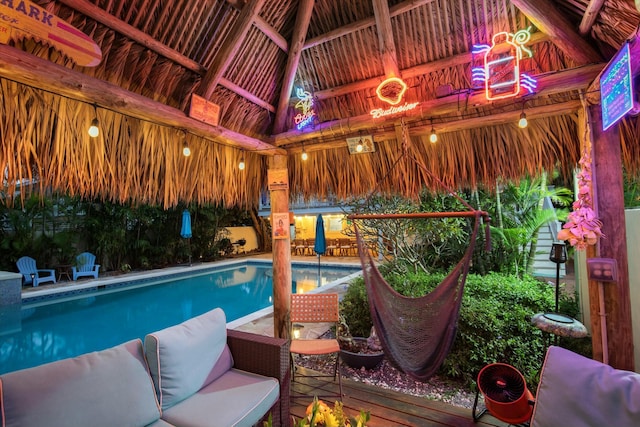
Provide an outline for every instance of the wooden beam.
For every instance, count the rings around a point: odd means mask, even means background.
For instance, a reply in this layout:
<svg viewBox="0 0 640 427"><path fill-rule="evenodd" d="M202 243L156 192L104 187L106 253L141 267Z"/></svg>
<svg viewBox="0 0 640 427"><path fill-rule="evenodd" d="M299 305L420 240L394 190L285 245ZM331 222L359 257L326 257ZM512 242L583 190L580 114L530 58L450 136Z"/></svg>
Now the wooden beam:
<svg viewBox="0 0 640 427"><path fill-rule="evenodd" d="M407 79L452 67L471 63L473 55L469 52L460 54L412 67L401 71L402 78ZM386 77L384 75L336 87L314 92L314 98L320 100L340 96L362 90L372 89L378 86ZM540 43L549 40L548 36L541 32L537 32L531 35L530 45Z"/></svg>
<svg viewBox="0 0 640 427"><path fill-rule="evenodd" d="M294 130L274 135L271 139L275 145L280 146L318 138L322 139L330 135L345 135L362 130L391 123L399 119L398 115L382 119L374 120L369 113L357 116L318 124L312 129ZM559 93L585 89L601 70L604 64L595 64L557 72L552 74L536 76L538 80L538 88L535 94L527 98L531 99L537 97ZM405 113L404 118L417 120L426 117L434 117L465 110L471 107L482 106L491 104L487 101L483 90L474 93L453 95L438 99L434 99L422 102L412 111Z"/></svg>
<svg viewBox="0 0 640 427"><path fill-rule="evenodd" d="M451 132L455 132L478 128L508 124L516 126L522 110L518 110L478 117L449 121L442 123L435 123L433 126L438 135ZM582 107L580 99L551 105L527 108L525 112L529 121L554 116L569 114L580 111ZM304 145L305 151L310 152L345 147L346 139L342 137ZM371 132L376 142L395 139L402 140L402 132L399 123L394 123L394 130L375 131ZM409 127L411 136L425 136L430 134L432 124ZM296 154L302 152L302 145L298 144L287 149L288 154Z"/></svg>
<svg viewBox="0 0 640 427"><path fill-rule="evenodd" d="M381 55L384 71L386 77L400 77L400 70L398 64L397 55L391 22L389 8L387 0L372 0L379 42L379 51Z"/></svg>
<svg viewBox="0 0 640 427"><path fill-rule="evenodd" d="M84 0L57 0L61 3L91 18L113 30L131 39L145 47L187 69L200 75L204 75L207 71L202 65L185 56L179 52L159 42L145 33L131 26L109 14L102 9ZM275 112L274 106L250 93L222 76L218 84L255 104L271 112Z"/></svg>
<svg viewBox="0 0 640 427"><path fill-rule="evenodd" d="M0 45L0 76L14 81L90 104L95 104L106 109L128 116L165 126L183 129L196 135L232 146L266 155L271 155L285 152L265 142L230 130L219 126L212 126L188 117L183 111L152 100L139 94L130 92L114 84L100 80L71 69L58 65L7 45Z"/></svg>
<svg viewBox="0 0 640 427"><path fill-rule="evenodd" d="M316 0L300 0L299 4L288 57L284 73L283 82L281 89L275 116L273 127L274 132L283 132L286 128L286 121L290 97L292 92L294 80L308 28L315 1Z"/></svg>
<svg viewBox="0 0 640 427"><path fill-rule="evenodd" d="M210 99L220 79L237 54L243 44L247 34L260 10L264 4L265 0L249 0L240 13L234 26L217 52L211 65L203 78L197 91L197 93L206 99Z"/></svg>
<svg viewBox="0 0 640 427"><path fill-rule="evenodd" d="M186 68L196 73L203 74L206 70L198 63L190 59L156 40L147 34L109 14L99 7L85 0L57 0L58 2L67 6L119 33L129 38L164 57L169 59Z"/></svg>
<svg viewBox="0 0 640 427"><path fill-rule="evenodd" d="M603 133L600 106L589 106L588 110L590 130L593 136L593 157L592 161L593 193L596 214L602 223L602 232L607 237L599 239L597 246L597 257L614 259L617 266L617 279L615 283L603 283L604 295L607 344L608 363L615 368L634 372L634 346L633 342L626 233L620 137L617 124ZM594 318L599 316L591 313L592 323Z"/></svg>
<svg viewBox="0 0 640 427"><path fill-rule="evenodd" d="M291 246L290 242L291 236L285 239L273 239L272 255L273 265L273 307L274 337L281 338L290 338L290 323L289 319L292 284L291 259ZM271 207L272 213L289 213L289 188L281 189L270 190ZM277 170L287 170L287 156L276 155L269 159L269 168Z"/></svg>
<svg viewBox="0 0 640 427"><path fill-rule="evenodd" d="M605 0L590 0L588 4L580 24L579 27L579 33L583 36L587 35L590 31L598 16L602 7L603 7Z"/></svg>
<svg viewBox="0 0 640 427"><path fill-rule="evenodd" d="M253 24L261 31L275 44L282 49L285 53L288 52L288 43L284 37L276 31L277 30L270 25L261 17L257 16L255 19ZM227 0L227 3L236 9L240 10L244 7L245 2L241 0Z"/></svg>
<svg viewBox="0 0 640 427"><path fill-rule="evenodd" d="M332 31L308 40L304 45L303 49L307 49L344 36L349 34L372 26L376 24L375 17L369 17L340 27ZM407 0L402 3L395 5L389 9L390 17L394 17L414 9L433 2L435 0Z"/></svg>
<svg viewBox="0 0 640 427"><path fill-rule="evenodd" d="M603 57L595 50L591 44L584 39L574 30L572 25L567 18L561 15L553 3L549 0L511 0L511 3L523 12L539 30L548 34L552 39L555 45L567 55L578 63L582 65L601 62Z"/></svg>

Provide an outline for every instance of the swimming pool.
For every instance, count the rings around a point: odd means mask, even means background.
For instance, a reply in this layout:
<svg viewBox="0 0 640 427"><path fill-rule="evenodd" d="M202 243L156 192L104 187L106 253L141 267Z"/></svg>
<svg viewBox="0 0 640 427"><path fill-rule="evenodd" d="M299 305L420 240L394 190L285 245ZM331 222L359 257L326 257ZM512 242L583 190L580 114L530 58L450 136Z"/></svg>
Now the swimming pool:
<svg viewBox="0 0 640 427"><path fill-rule="evenodd" d="M131 281L105 281L97 290L95 284L87 289L23 299L18 325L8 330L0 330L0 374L110 347L134 338L143 338L146 334L181 322L217 307L224 308L228 323L272 306L272 263L253 261L244 261L211 268L195 269L153 278L144 277ZM322 266L319 280L317 265L293 263L292 268L293 290L308 292L320 286L335 284L338 279L354 276L360 269L354 266Z"/></svg>

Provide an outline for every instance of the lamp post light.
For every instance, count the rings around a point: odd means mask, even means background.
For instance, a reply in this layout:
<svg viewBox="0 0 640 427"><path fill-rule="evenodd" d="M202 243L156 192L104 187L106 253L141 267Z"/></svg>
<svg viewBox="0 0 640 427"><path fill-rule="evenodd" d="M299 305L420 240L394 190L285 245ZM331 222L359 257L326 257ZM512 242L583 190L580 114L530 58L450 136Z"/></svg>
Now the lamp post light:
<svg viewBox="0 0 640 427"><path fill-rule="evenodd" d="M552 246L549 259L556 264L555 303L555 313L557 314L559 311L559 288L560 264L567 262L567 256L566 247L564 243L553 243Z"/></svg>

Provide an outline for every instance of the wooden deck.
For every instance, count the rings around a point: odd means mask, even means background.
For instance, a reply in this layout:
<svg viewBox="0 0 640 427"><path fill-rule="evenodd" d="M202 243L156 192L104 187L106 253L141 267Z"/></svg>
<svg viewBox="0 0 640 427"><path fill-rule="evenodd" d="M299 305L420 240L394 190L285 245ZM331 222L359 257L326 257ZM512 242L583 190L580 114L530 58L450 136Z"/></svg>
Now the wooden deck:
<svg viewBox="0 0 640 427"><path fill-rule="evenodd" d="M481 417L478 422L474 422L471 409L454 406L440 402L396 392L349 380L343 378L343 391L344 395L342 399L346 412L351 416L357 415L360 409L371 411L371 419L367 427L395 427L399 426L424 427L438 426L465 427L504 427L509 426L488 414ZM338 383L324 382L309 378L301 379L297 376L295 381L292 385L292 395L298 395L303 394L309 397L302 397L292 398L291 405L291 414L297 419L303 417L307 406L313 399L313 395L318 395L338 392ZM325 398L326 403L336 399Z"/></svg>

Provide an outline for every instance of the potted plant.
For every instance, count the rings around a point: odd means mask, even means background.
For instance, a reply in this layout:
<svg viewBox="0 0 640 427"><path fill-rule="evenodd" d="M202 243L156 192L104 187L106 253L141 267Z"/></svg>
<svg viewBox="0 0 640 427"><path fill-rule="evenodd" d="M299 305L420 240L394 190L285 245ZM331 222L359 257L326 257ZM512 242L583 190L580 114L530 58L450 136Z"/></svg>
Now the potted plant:
<svg viewBox="0 0 640 427"><path fill-rule="evenodd" d="M350 332L344 316L340 315L337 337L340 347L340 356L343 362L348 366L355 369L373 369L379 365L384 357L384 353L379 340L375 332L375 328L371 326L371 331L369 337L353 337Z"/></svg>

